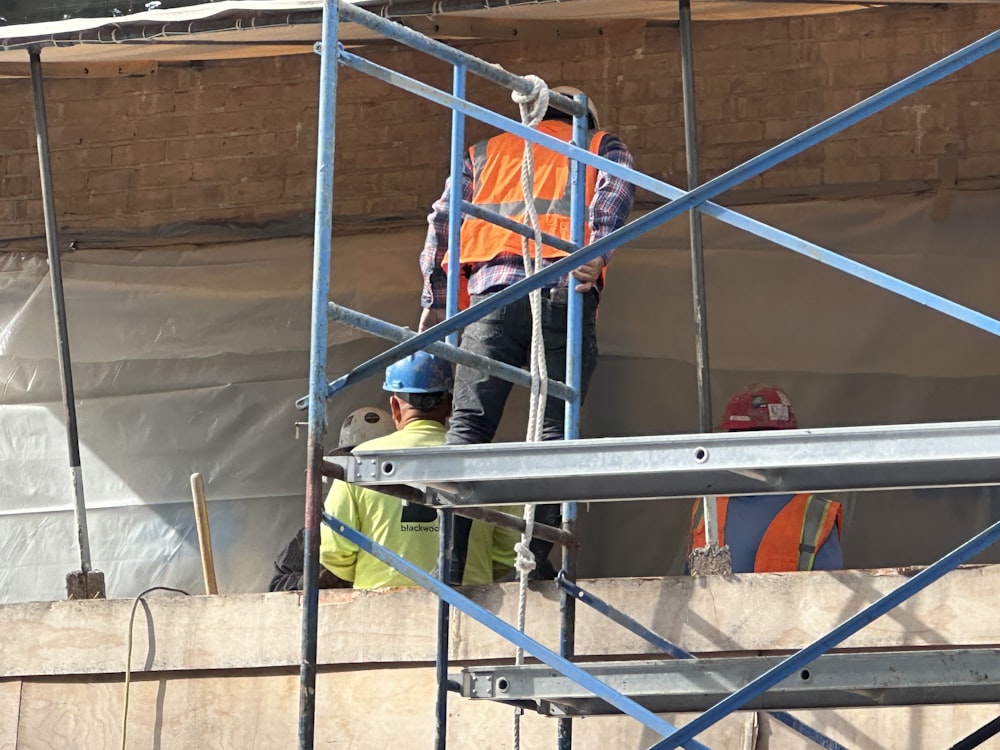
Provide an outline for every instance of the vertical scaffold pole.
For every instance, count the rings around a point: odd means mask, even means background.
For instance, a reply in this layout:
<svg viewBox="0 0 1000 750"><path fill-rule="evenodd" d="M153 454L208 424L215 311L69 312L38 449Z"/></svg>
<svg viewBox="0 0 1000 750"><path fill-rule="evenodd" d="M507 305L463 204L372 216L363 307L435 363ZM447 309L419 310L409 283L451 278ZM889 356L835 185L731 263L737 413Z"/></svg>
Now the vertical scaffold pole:
<svg viewBox="0 0 1000 750"><path fill-rule="evenodd" d="M457 109L452 109L451 149L450 158L450 180L448 228L448 245L449 253L447 275L447 288L446 317L451 317L459 312L460 260L460 235L462 220L464 143L465 139L465 115ZM453 68L453 96L464 101L466 88L466 68L460 64L455 64ZM447 337L447 341L454 345L458 345L458 335L456 331Z"/></svg>
<svg viewBox="0 0 1000 750"><path fill-rule="evenodd" d="M314 744L318 615L318 591L320 519L323 504L321 468L327 419L326 404L326 361L328 330L327 306L329 297L337 75L337 50L339 23L339 0L327 0L324 5L322 39L319 49L320 66L315 219L308 415L307 477L304 529L304 587L301 647L299 723L299 750L312 750Z"/></svg>
<svg viewBox="0 0 1000 750"><path fill-rule="evenodd" d="M462 219L461 207L463 199L463 165L465 133L465 116L458 109L452 109L449 197L448 236L449 253L447 279L446 317L451 317L459 311L460 261L460 235ZM436 705L435 742L436 750L445 750L447 743L447 672L449 660L450 605L443 598L438 603L436 669L437 691ZM452 563L455 520L452 513L439 510L440 528L439 567L441 580L445 585L462 582L452 580ZM460 99L465 99L466 71L464 65L456 64L453 69L453 95ZM458 333L448 335L447 342L453 345L458 345Z"/></svg>
<svg viewBox="0 0 1000 750"><path fill-rule="evenodd" d="M450 606L445 599L438 599L437 642L435 672L437 689L435 711L435 750L446 750L447 744L448 669L449 655ZM451 512L439 510L438 514L440 531L438 560L439 576L443 584L448 585L452 584L452 551L454 540L454 517Z"/></svg>
<svg viewBox="0 0 1000 750"><path fill-rule="evenodd" d="M582 363L582 332L583 294L573 290L575 281L571 274L567 282L569 286L567 314L566 366L565 381L575 392L575 397L565 403L564 436L568 440L580 438L580 426ZM581 162L573 160L571 164L571 242L578 247L582 247L585 239L584 224L587 220L585 200L586 166ZM575 600L560 589L560 656L569 659L575 654ZM559 750L570 750L572 746L572 719L563 718L558 721L557 744ZM587 118L585 114L574 116L573 127L573 144L582 148L587 148ZM576 547L563 546L562 551L562 569L570 580L576 581ZM562 506L562 528L574 535L578 509L576 502L564 502ZM586 112L586 97L580 97L581 102Z"/></svg>
<svg viewBox="0 0 1000 750"><path fill-rule="evenodd" d="M70 471L74 495L74 512L81 571L66 574L67 592L69 598L105 598L103 573L92 570L92 566L82 473L74 387L60 255L51 168L46 111L39 48L33 45L29 50L29 61L34 101L37 146L50 281L58 346L57 353L60 370L60 380L65 409Z"/></svg>
<svg viewBox="0 0 1000 750"><path fill-rule="evenodd" d="M695 332L695 352L699 413L699 428L701 432L711 432L712 426L711 395L706 292L705 288L702 219L700 209L692 208L689 213L689 225L692 268L693 317ZM679 0L679 22L686 160L689 190L696 188L699 184L696 110L690 0ZM703 514L706 537L706 547L713 553L719 548L719 533L716 497L705 496ZM717 572L724 573L732 572L729 557L721 558L725 568Z"/></svg>
<svg viewBox="0 0 1000 750"><path fill-rule="evenodd" d="M701 211L693 207L689 213L690 238L692 265L692 289L693 293L697 376L699 403L699 426L702 432L709 432L712 428L710 375L708 340L707 305L705 286ZM686 160L689 190L696 188L699 182L696 108L690 0L679 0L679 19Z"/></svg>

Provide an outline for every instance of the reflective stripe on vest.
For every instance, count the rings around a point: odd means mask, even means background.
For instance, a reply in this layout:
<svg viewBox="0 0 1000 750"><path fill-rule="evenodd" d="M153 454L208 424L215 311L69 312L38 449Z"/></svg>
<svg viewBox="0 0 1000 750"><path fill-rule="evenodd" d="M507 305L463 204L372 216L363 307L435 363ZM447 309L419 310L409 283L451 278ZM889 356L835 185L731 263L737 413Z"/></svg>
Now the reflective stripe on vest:
<svg viewBox="0 0 1000 750"><path fill-rule="evenodd" d="M571 182L568 178L568 170L564 188L559 196L546 198L536 195L534 202L539 217L551 214L569 218L571 207ZM517 190L517 199L504 202L479 204L483 208L511 219L526 223L525 204L521 191ZM474 177L482 174L487 162L489 141L481 141L471 148ZM585 205L589 205L592 198L592 191L587 191L591 194L585 195ZM518 187L520 187L520 172L518 178ZM603 132L594 135L603 137ZM478 203L475 199L475 190L473 203ZM600 140L596 141L599 148Z"/></svg>
<svg viewBox="0 0 1000 750"><path fill-rule="evenodd" d="M841 511L840 504L824 498L804 493L795 495L775 517L764 534L755 559L755 572L775 572L813 569L816 553L839 522Z"/></svg>
<svg viewBox="0 0 1000 750"><path fill-rule="evenodd" d="M806 502L806 506L801 529L799 551L798 570L812 570L814 566L817 552L831 531L827 528L828 517L832 514L839 518L839 505L823 498L809 496Z"/></svg>
<svg viewBox="0 0 1000 750"><path fill-rule="evenodd" d="M521 164L525 140L510 134L503 134L474 145L470 150L473 173L473 190L472 203L521 223L526 223L525 206L521 185ZM570 159L540 146L534 145L535 191L534 202L543 232L569 240L571 235L570 219L571 201ZM521 255L521 235L499 227L485 220L466 215L462 222L460 259L462 263L487 262L504 251ZM566 141L571 140L572 126L568 123L550 120L540 123L538 130ZM597 170L587 167L584 198L586 207L592 203L596 188ZM589 150L596 154L605 133L599 130L590 137ZM566 255L564 251L544 245L543 257L554 258ZM591 230L589 221L585 221L585 244L589 242ZM534 253L534 245L531 241L529 246ZM446 266L447 254L441 264Z"/></svg>
<svg viewBox="0 0 1000 750"><path fill-rule="evenodd" d="M755 572L780 572L813 569L817 552L827 540L836 527L838 534L841 523L842 507L838 502L804 493L794 496L774 518L764 533L756 553L754 567ZM693 507L689 551L706 546L702 501L697 501ZM719 533L719 546L725 546L725 527L729 496L717 497Z"/></svg>

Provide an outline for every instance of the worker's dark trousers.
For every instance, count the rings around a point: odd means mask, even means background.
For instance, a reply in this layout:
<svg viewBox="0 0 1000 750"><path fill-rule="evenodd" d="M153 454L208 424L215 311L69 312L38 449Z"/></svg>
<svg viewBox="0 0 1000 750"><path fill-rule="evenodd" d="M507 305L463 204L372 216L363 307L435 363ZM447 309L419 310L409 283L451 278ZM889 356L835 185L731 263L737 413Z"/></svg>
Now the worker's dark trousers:
<svg viewBox="0 0 1000 750"><path fill-rule="evenodd" d="M473 368L457 365L455 373L454 406L446 440L447 444L478 444L491 442L495 436L512 384ZM515 366L529 368L532 321L529 301L524 297L472 324L463 331L461 349ZM566 356L567 288L547 288L542 290L542 322L548 378L565 382ZM597 360L596 317L598 293L592 290L584 294L582 322L582 396L586 394ZM564 402L549 395L544 415L543 440L558 440L564 437ZM452 580L460 580L464 565L471 521L455 516L454 570L460 574ZM560 508L556 503L537 506L536 522L557 527L560 522ZM530 546L538 561L547 558L552 546L550 542L534 539ZM474 304L490 295L473 295L470 302Z"/></svg>

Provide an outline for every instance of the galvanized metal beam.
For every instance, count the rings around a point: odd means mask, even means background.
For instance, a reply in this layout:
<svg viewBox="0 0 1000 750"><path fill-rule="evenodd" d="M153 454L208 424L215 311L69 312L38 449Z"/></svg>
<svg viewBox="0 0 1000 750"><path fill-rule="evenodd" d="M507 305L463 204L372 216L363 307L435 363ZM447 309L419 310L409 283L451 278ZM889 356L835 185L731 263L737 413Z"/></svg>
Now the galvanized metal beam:
<svg viewBox="0 0 1000 750"><path fill-rule="evenodd" d="M437 490L444 504L481 505L565 500L604 501L643 498L692 497L707 494L725 495L1000 484L1000 421L950 423L620 438L371 451L356 450L353 457L334 459L345 468L345 480L363 485L412 484Z"/></svg>
<svg viewBox="0 0 1000 750"><path fill-rule="evenodd" d="M809 709L997 702L1000 698L1000 649L961 649L824 655L743 706L748 710L779 709ZM760 673L781 663L785 657L769 656L677 660L610 662L579 665L589 674L654 713L702 711L754 680ZM460 683L462 696L474 699L534 702L540 712L551 715L591 715L617 713L617 710L548 666L540 665L470 667L451 677Z"/></svg>

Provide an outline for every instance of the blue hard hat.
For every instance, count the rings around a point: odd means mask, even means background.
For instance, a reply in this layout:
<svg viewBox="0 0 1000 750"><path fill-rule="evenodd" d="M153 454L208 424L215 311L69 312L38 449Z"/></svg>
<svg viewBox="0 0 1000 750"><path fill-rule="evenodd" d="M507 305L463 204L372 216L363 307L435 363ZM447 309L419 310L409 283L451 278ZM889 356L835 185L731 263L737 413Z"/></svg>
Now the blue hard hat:
<svg viewBox="0 0 1000 750"><path fill-rule="evenodd" d="M452 369L448 361L422 351L420 351L391 365L386 370L383 390L398 393L434 393L451 392L453 385Z"/></svg>

